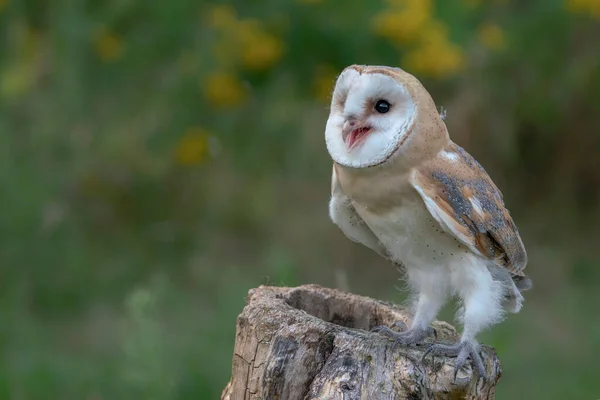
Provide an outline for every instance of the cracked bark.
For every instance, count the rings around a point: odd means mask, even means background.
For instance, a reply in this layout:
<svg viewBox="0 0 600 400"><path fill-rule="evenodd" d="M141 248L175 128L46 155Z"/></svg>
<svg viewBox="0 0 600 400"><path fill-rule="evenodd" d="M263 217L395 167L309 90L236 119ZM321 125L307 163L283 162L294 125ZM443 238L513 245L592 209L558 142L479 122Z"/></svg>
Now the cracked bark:
<svg viewBox="0 0 600 400"><path fill-rule="evenodd" d="M392 351L392 341L381 335L368 331L376 325L390 325L399 320L409 324L410 314L396 305L315 285L306 285L294 288L260 286L249 291L247 304L237 320L231 380L223 391L221 400L313 400L338 399L342 400L367 399L493 399L496 385L501 375L500 363L493 348L483 345L481 350L488 378L485 382L477 377L469 362L458 373L456 382L453 381L454 359L442 357L421 359L426 346L397 347ZM439 342L453 343L459 338L456 330L446 322L437 321L432 324Z"/></svg>

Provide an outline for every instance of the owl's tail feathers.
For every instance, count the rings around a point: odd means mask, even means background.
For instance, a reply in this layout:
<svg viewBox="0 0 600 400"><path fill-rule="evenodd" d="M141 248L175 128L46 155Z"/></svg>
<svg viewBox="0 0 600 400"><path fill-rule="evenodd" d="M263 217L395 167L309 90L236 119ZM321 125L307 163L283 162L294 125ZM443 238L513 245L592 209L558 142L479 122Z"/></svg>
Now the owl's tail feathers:
<svg viewBox="0 0 600 400"><path fill-rule="evenodd" d="M524 298L521 293L522 292L532 289L532 282L530 278L525 276L518 276L512 275L510 281L510 282L503 304L504 309L509 312L514 313L518 313L522 307L522 305Z"/></svg>
<svg viewBox="0 0 600 400"><path fill-rule="evenodd" d="M526 276L521 276L513 275L511 277L517 289L521 292L523 292L531 289L533 285L532 282L531 278L530 278Z"/></svg>
<svg viewBox="0 0 600 400"><path fill-rule="evenodd" d="M513 313L517 313L521 310L524 299L523 295L520 293L532 289L532 280L526 276L519 276L511 274L508 270L495 264L489 264L488 268L494 280L501 283L503 290L502 307L508 312Z"/></svg>

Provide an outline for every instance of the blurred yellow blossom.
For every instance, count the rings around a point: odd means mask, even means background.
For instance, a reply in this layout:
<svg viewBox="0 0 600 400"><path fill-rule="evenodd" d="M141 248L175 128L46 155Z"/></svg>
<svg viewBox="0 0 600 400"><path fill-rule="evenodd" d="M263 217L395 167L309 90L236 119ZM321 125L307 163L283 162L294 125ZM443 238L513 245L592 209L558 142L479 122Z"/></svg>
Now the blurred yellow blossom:
<svg viewBox="0 0 600 400"><path fill-rule="evenodd" d="M371 22L373 28L376 34L404 47L409 45L410 49L405 55L403 61L407 68L418 73L439 78L457 73L464 65L464 54L460 47L450 42L447 26L434 17L433 5L431 0L387 0L389 9L375 16Z"/></svg>
<svg viewBox="0 0 600 400"><path fill-rule="evenodd" d="M96 53L101 60L107 62L111 62L120 58L123 52L123 41L121 37L111 32L104 28L101 28L94 37L94 45Z"/></svg>
<svg viewBox="0 0 600 400"><path fill-rule="evenodd" d="M441 45L448 43L449 39L449 30L445 24L439 21L435 20L429 20L425 26L424 24L423 30L419 33L417 43L421 44L430 45L430 44Z"/></svg>
<svg viewBox="0 0 600 400"><path fill-rule="evenodd" d="M468 8L474 9L481 5L482 1L480 0L462 0L462 3Z"/></svg>
<svg viewBox="0 0 600 400"><path fill-rule="evenodd" d="M386 12L375 16L372 22L373 28L377 35L398 43L406 43L414 38L424 25L429 15L423 14L409 14L399 11L393 11L391 12Z"/></svg>
<svg viewBox="0 0 600 400"><path fill-rule="evenodd" d="M17 52L16 57L21 59L34 57L40 53L40 49L44 46L41 43L43 38L39 31L28 25L22 21L16 20L8 26L10 42Z"/></svg>
<svg viewBox="0 0 600 400"><path fill-rule="evenodd" d="M229 5L220 4L213 7L208 14L209 23L213 28L220 29L225 29L233 27L237 21L236 12L233 6Z"/></svg>
<svg viewBox="0 0 600 400"><path fill-rule="evenodd" d="M478 36L480 41L487 47L491 49L496 50L503 48L505 44L505 36L504 32L501 27L496 24L492 23L484 23L479 27L478 32Z"/></svg>
<svg viewBox="0 0 600 400"><path fill-rule="evenodd" d="M23 49L23 55L27 57L33 57L39 53L40 48L40 44L42 40L42 37L39 31L35 30L34 28L28 27L25 32L23 43L24 44Z"/></svg>
<svg viewBox="0 0 600 400"><path fill-rule="evenodd" d="M237 32L242 48L242 63L246 68L254 70L263 70L268 68L275 64L282 56L284 47L282 41L278 38L266 32L261 26L259 21L254 20L245 20L240 22L237 28Z"/></svg>
<svg viewBox="0 0 600 400"><path fill-rule="evenodd" d="M432 0L386 0L386 2L390 7L395 8L403 8L413 10L422 10L429 14L432 10Z"/></svg>
<svg viewBox="0 0 600 400"><path fill-rule="evenodd" d="M461 48L455 44L450 42L446 39L431 39L436 37L433 37L406 53L402 62L408 70L425 75L428 75L437 78L441 78L452 75L460 71L464 65L464 54Z"/></svg>
<svg viewBox="0 0 600 400"><path fill-rule="evenodd" d="M0 97L4 99L12 99L20 97L30 91L35 83L36 73L33 63L22 62L24 63L16 63L1 71L0 72Z"/></svg>
<svg viewBox="0 0 600 400"><path fill-rule="evenodd" d="M240 79L232 73L224 72L216 72L206 76L201 82L201 86L205 96L212 106L219 107L230 107L238 105L243 102L246 96L246 91Z"/></svg>
<svg viewBox="0 0 600 400"><path fill-rule="evenodd" d="M35 30L25 24L17 22L10 27L16 50L15 56L8 65L0 71L0 97L7 99L12 99L20 97L28 93L34 86L38 77L39 59L43 45L41 42L41 35Z"/></svg>
<svg viewBox="0 0 600 400"><path fill-rule="evenodd" d="M376 34L387 39L400 44L406 43L414 40L424 27L427 22L431 17L431 5L430 0L392 0L388 2L392 8L375 15L371 22L371 25Z"/></svg>
<svg viewBox="0 0 600 400"><path fill-rule="evenodd" d="M204 161L209 154L209 142L211 135L208 131L200 127L195 126L187 129L175 148L175 159L178 164L184 166L191 166L199 164Z"/></svg>
<svg viewBox="0 0 600 400"><path fill-rule="evenodd" d="M8 3L8 0L0 0L0 12L5 8Z"/></svg>
<svg viewBox="0 0 600 400"><path fill-rule="evenodd" d="M212 54L220 67L233 68L240 64L245 68L251 70L264 70L273 66L283 56L284 45L281 39L268 32L264 28L259 20L253 19L247 19L239 20L226 9L218 8L215 12L218 16L212 18L218 20L212 24L218 31L217 40L213 43Z"/></svg>
<svg viewBox="0 0 600 400"><path fill-rule="evenodd" d="M434 19L430 19L419 33L418 37L413 43L413 47L405 55L401 63L406 66L408 70L438 78L453 75L462 69L464 62L464 55L461 48L449 40L449 35L447 26L443 23Z"/></svg>
<svg viewBox="0 0 600 400"><path fill-rule="evenodd" d="M319 100L323 102L328 102L331 100L331 96L333 89L338 73L334 67L330 65L321 65L317 67L313 83L313 90L315 97Z"/></svg>
<svg viewBox="0 0 600 400"><path fill-rule="evenodd" d="M588 14L592 17L596 19L600 19L600 0L566 0L565 6L569 12L576 13L581 13Z"/></svg>

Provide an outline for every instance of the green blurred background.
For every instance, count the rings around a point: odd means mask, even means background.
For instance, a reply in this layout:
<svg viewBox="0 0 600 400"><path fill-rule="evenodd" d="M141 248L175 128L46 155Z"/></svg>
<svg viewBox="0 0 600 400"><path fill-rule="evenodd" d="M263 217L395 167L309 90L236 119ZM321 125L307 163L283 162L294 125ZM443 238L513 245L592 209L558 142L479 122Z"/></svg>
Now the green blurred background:
<svg viewBox="0 0 600 400"><path fill-rule="evenodd" d="M419 77L446 114L451 137L479 159L500 188L527 246L534 289L526 293L525 308L479 338L497 349L505 370L496 394L499 399L596 399L600 397L600 287L599 229L600 209L600 0L403 0L347 2L340 0L257 1L133 0L0 0L0 176L2 180L0 226L0 399L217 399L229 378L236 319L248 290L261 284L286 285L316 283L395 302L404 300L397 270L365 248L349 241L327 218L331 165L323 140L329 97L336 74L352 63L400 66ZM451 304L440 318L452 319Z"/></svg>

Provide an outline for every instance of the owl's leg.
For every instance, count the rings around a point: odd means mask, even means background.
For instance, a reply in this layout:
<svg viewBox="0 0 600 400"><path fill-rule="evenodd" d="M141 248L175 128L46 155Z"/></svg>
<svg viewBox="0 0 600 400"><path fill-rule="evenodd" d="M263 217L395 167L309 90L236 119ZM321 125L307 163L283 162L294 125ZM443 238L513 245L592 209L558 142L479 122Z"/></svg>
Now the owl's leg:
<svg viewBox="0 0 600 400"><path fill-rule="evenodd" d="M409 281L419 293L415 309L415 314L409 329L402 332L397 332L385 326L377 326L371 330L375 332L380 332L394 339L394 347L399 344L406 346L419 343L436 332L429 325L435 318L441 308L444 304L447 298L447 288L444 284L440 285L438 281L428 274L424 274L423 271L408 271ZM403 322L396 322L396 326L404 326Z"/></svg>
<svg viewBox="0 0 600 400"><path fill-rule="evenodd" d="M480 348L475 336L487 327L499 321L503 315L502 303L505 290L501 282L494 281L487 268L472 268L467 268L452 277L453 284L464 305L462 313L459 317L463 320L464 327L462 335L458 343L452 345L440 344L434 344L423 354L423 359L428 355L442 355L456 358L454 377L456 379L457 372L462 368L469 357L473 366L481 378L486 379L484 363L479 352Z"/></svg>

